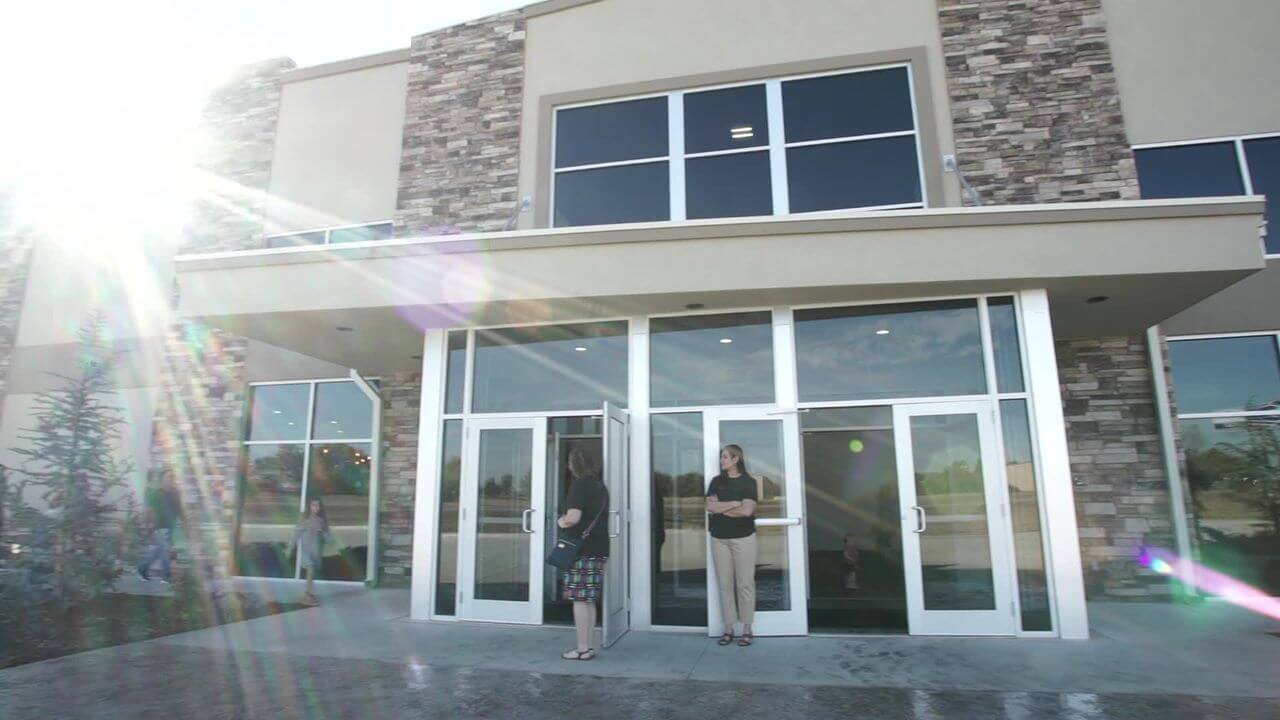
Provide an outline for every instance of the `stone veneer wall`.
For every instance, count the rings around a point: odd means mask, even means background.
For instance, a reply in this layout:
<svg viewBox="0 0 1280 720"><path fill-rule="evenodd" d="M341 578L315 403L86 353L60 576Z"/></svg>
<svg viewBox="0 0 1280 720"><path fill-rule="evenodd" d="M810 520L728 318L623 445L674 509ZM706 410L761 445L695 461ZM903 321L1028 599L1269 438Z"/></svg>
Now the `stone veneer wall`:
<svg viewBox="0 0 1280 720"><path fill-rule="evenodd" d="M1172 589L1166 578L1134 562L1145 544L1176 549L1171 517L1170 496L1162 449L1149 356L1145 335L1059 341L1056 346L1087 591L1090 597L1129 598L1142 599L1168 595Z"/></svg>
<svg viewBox="0 0 1280 720"><path fill-rule="evenodd" d="M204 578L222 577L231 570L241 452L248 390L245 372L247 340L191 321L176 320L166 335L152 445L152 467L172 469L182 492L191 558ZM203 125L207 134L205 152L196 162L206 178L178 248L179 253L244 250L262 247L264 209L273 156L280 97L280 75L295 66L290 59L275 59L252 65L211 94L203 114Z"/></svg>
<svg viewBox="0 0 1280 720"><path fill-rule="evenodd" d="M958 164L984 204L997 204L1129 199L1138 198L1135 163L1124 129L1119 96L1106 30L1101 0L939 0L939 15Z"/></svg>
<svg viewBox="0 0 1280 720"><path fill-rule="evenodd" d="M421 373L397 373L382 380L383 405L382 426L383 452L380 463L380 483L381 499L379 511L380 569L382 580L389 585L407 585L412 567L412 549L421 380Z"/></svg>
<svg viewBox="0 0 1280 720"><path fill-rule="evenodd" d="M464 231L501 231L518 206L517 189L520 120L524 72L524 19L520 10L488 17L416 37L412 40L395 230L397 237Z"/></svg>
<svg viewBox="0 0 1280 720"><path fill-rule="evenodd" d="M1119 95L1107 37L1102 0L938 0L938 9L958 166L985 205L1136 199L1139 195L1133 156L1124 129ZM1145 598L1169 594L1169 582L1135 564L1139 547L1147 542L1173 547L1169 499L1145 337L1111 337L1061 341L1057 346L1083 558L1090 597Z"/></svg>

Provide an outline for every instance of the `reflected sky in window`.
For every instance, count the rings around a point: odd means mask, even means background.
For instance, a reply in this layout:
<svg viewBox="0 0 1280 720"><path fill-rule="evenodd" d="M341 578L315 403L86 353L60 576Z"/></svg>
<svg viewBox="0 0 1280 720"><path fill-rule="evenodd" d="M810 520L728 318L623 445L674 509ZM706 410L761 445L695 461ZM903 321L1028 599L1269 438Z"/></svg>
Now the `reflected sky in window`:
<svg viewBox="0 0 1280 720"><path fill-rule="evenodd" d="M814 309L795 312L795 327L800 400L805 401L824 401L981 394L986 392L979 321L975 299L943 302Z"/></svg>
<svg viewBox="0 0 1280 720"><path fill-rule="evenodd" d="M516 328L476 331L475 342L473 404L475 412L549 411L599 409L606 400L625 407L627 398L627 322L610 322Z"/></svg>
<svg viewBox="0 0 1280 720"><path fill-rule="evenodd" d="M657 407L766 403L774 399L771 313L763 312L653 319L650 324L651 384L651 405Z"/></svg>

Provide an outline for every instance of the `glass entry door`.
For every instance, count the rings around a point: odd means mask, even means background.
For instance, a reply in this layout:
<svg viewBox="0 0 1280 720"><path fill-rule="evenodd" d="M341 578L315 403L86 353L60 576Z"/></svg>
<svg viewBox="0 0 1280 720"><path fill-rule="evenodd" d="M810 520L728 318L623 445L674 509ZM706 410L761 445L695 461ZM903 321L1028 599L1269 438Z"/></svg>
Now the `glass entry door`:
<svg viewBox="0 0 1280 720"><path fill-rule="evenodd" d="M468 419L465 432L460 518L462 533L459 555L458 618L469 620L531 624L542 623L542 589L544 577L544 534L546 451L546 420L542 418L522 419Z"/></svg>
<svg viewBox="0 0 1280 720"><path fill-rule="evenodd" d="M894 428L903 528L903 544L909 628L912 634L943 635L1014 635L1016 630L1009 562L1008 529L996 445L993 409L989 402L954 402L894 406Z"/></svg>
<svg viewBox="0 0 1280 720"><path fill-rule="evenodd" d="M807 619L802 488L799 455L799 437L796 413L756 409L717 409L704 411L705 463L706 485L720 472L720 449L729 444L739 445L743 450L747 473L755 480L758 499L756 514L755 605L753 631L756 635L802 635L807 633ZM711 550L714 539L708 539L708 601L709 636L719 635L723 629L719 587Z"/></svg>

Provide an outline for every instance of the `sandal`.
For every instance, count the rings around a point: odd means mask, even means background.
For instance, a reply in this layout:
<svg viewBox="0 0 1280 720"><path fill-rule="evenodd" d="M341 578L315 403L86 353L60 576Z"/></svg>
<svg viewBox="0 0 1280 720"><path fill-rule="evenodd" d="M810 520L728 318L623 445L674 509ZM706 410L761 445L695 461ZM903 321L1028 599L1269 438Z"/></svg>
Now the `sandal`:
<svg viewBox="0 0 1280 720"><path fill-rule="evenodd" d="M574 661L589 661L594 659L595 655L594 649L589 649L586 651L580 652L575 649L564 652L561 656L562 659Z"/></svg>
<svg viewBox="0 0 1280 720"><path fill-rule="evenodd" d="M747 647L751 645L753 640L753 633L744 633L744 635L739 639L738 644L741 647Z"/></svg>
<svg viewBox="0 0 1280 720"><path fill-rule="evenodd" d="M717 642L721 646L726 646L732 643L734 639L733 633L723 633Z"/></svg>

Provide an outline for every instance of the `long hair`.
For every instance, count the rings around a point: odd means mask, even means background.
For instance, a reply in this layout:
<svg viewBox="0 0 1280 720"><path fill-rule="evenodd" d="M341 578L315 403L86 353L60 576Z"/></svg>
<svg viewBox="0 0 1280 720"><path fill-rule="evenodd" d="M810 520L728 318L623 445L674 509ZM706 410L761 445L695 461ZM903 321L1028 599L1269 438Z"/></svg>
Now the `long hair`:
<svg viewBox="0 0 1280 720"><path fill-rule="evenodd" d="M316 514L324 523L327 528L327 515L323 501L320 496L313 496L306 501L303 513L303 519L311 517L311 504L314 502L319 505L319 509Z"/></svg>
<svg viewBox="0 0 1280 720"><path fill-rule="evenodd" d="M741 475L745 476L749 476L744 452L740 445L734 444L727 444L722 448L722 452L727 451L732 455L737 456L737 468ZM728 478L728 472L722 468L718 476L724 478Z"/></svg>
<svg viewBox="0 0 1280 720"><path fill-rule="evenodd" d="M575 479L583 477L595 475L595 466L593 460L578 448L574 448L570 450L567 461L568 469Z"/></svg>

